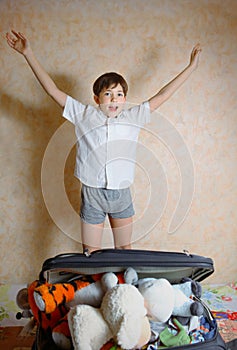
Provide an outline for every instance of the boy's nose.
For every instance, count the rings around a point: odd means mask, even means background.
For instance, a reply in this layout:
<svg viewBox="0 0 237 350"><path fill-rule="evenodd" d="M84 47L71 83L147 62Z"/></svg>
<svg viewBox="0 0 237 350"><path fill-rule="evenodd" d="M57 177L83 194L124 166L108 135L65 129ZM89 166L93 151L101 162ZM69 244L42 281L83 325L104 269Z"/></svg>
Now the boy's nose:
<svg viewBox="0 0 237 350"><path fill-rule="evenodd" d="M111 99L112 101L116 101L117 99L115 95L112 95Z"/></svg>

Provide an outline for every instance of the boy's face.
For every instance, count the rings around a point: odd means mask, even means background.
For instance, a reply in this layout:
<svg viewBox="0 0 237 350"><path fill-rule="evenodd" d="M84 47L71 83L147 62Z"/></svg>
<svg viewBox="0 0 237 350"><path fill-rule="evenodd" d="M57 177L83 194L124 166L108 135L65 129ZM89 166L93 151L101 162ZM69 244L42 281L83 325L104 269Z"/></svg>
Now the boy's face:
<svg viewBox="0 0 237 350"><path fill-rule="evenodd" d="M105 88L100 92L99 96L94 96L95 101L100 107L100 108L104 114L108 117L114 118L118 116L118 115L122 110L124 106L125 100L126 102L126 97L124 94L122 86L119 84L116 86L113 85L108 88Z"/></svg>

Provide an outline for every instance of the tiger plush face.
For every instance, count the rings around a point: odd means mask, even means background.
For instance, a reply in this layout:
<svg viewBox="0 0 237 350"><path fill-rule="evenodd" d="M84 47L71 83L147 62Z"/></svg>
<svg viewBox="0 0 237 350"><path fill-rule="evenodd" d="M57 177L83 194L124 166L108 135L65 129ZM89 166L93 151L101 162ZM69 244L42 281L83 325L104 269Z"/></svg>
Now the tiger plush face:
<svg viewBox="0 0 237 350"><path fill-rule="evenodd" d="M63 283L51 284L45 283L35 288L34 292L34 296L35 302L39 310L43 311L47 314L51 313L57 308L63 305L66 306L67 303L73 300L75 292L89 285L91 283L87 282L78 280L77 281L73 281L69 283Z"/></svg>

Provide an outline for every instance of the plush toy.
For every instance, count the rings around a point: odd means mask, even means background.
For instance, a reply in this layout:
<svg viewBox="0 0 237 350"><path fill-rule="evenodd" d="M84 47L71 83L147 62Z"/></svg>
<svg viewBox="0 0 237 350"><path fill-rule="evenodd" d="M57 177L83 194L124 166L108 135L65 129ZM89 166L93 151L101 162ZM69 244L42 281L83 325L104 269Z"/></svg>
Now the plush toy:
<svg viewBox="0 0 237 350"><path fill-rule="evenodd" d="M70 350L72 347L72 343L70 330L68 324L68 314L67 314L61 319L60 319L52 329L52 338L57 347L64 350Z"/></svg>
<svg viewBox="0 0 237 350"><path fill-rule="evenodd" d="M52 313L59 305L64 304L69 308L79 304L87 304L95 307L99 307L106 290L119 283L125 283L132 284L136 279L136 273L134 269L129 268L122 274L114 274L113 272L102 274L98 277L98 275L92 275L92 279L96 282L90 283L87 281L76 280L69 283L63 283L51 284L45 283L36 287L34 291L34 296L35 302L39 309L47 313Z"/></svg>
<svg viewBox="0 0 237 350"><path fill-rule="evenodd" d="M149 341L150 337L150 325L146 314L146 310L144 306L144 299L138 289L132 285L128 284L121 284L113 287L106 292L99 309L88 305L79 305L71 309L68 315L68 320L74 347L75 350L98 350L112 338L123 349L129 349L141 347Z"/></svg>
<svg viewBox="0 0 237 350"><path fill-rule="evenodd" d="M63 304L65 305L69 303L75 298L76 293L82 290L86 287L90 286L90 282L80 281L82 280L77 280L69 283L62 283L50 284L46 282L44 283L39 283L34 289L33 294L35 302L40 311L44 311L47 315L51 313L59 306Z"/></svg>
<svg viewBox="0 0 237 350"><path fill-rule="evenodd" d="M108 291L105 295L101 304L101 308L104 318L109 325L113 333L116 342L124 349L130 349L134 347L141 347L147 343L150 337L150 326L148 318L146 317L147 311L144 305L144 299L138 292L137 288L128 284L118 285Z"/></svg>
<svg viewBox="0 0 237 350"><path fill-rule="evenodd" d="M201 293L201 287L199 283L194 281L187 281L183 283L172 285L170 283L167 279L162 278L158 279L152 278L145 278L137 281L137 285L140 292L143 296L145 300L145 307L147 308L148 316L152 321L162 322L166 322L171 316L190 317L193 315L197 316L201 316L203 313L203 307L201 303L192 299L193 295L194 296L200 297Z"/></svg>
<svg viewBox="0 0 237 350"><path fill-rule="evenodd" d="M76 291L85 288L91 284L85 281L74 281L70 283L64 283L50 284L46 282L44 283L36 280L28 286L28 299L31 310L37 323L41 330L48 339L52 338L53 342L57 345L58 348L65 350L70 350L72 344L70 332L67 320L67 316L69 309L67 304L73 299Z"/></svg>
<svg viewBox="0 0 237 350"><path fill-rule="evenodd" d="M55 308L55 310L50 313L46 313L45 311L41 311L38 307L35 301L34 294L35 290L43 284L37 280L33 282L28 286L28 299L30 307L35 319L38 326L44 334L44 336L50 339L51 335L53 340L58 347L62 349L67 350L71 349L71 338L68 323L64 322L67 317L68 309L65 304L62 303L59 307ZM55 286L55 287L57 291L57 286Z"/></svg>
<svg viewBox="0 0 237 350"><path fill-rule="evenodd" d="M111 288L118 283L131 283L137 278L133 270L127 269L124 274L122 273L117 274L112 273L108 273L97 275L93 275L90 281L84 280L77 280L67 283L60 283L52 284L45 282L34 281L28 288L28 297L30 306L33 314L39 326L46 332L52 335L52 339L59 348L66 350L71 348L71 338L67 320L67 315L70 308L76 305L83 304L99 307L106 290Z"/></svg>
<svg viewBox="0 0 237 350"><path fill-rule="evenodd" d="M16 314L16 318L20 320L22 318L30 318L33 316L31 311L28 299L28 289L26 288L22 288L22 289L18 291L16 298L16 303L18 307L23 311Z"/></svg>
<svg viewBox="0 0 237 350"><path fill-rule="evenodd" d="M18 307L22 310L21 312L17 312L16 317L17 321L23 318L29 319L29 320L24 326L20 333L20 336L27 336L32 333L33 330L36 324L28 299L28 288L22 288L22 289L18 291L16 298L16 303Z"/></svg>

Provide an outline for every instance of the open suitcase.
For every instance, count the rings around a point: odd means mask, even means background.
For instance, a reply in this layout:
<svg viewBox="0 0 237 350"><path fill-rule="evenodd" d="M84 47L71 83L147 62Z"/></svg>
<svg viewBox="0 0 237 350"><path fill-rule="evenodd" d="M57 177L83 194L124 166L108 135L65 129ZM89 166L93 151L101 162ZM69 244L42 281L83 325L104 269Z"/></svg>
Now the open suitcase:
<svg viewBox="0 0 237 350"><path fill-rule="evenodd" d="M180 283L184 277L200 282L204 280L214 272L214 268L212 259L187 253L164 252L145 250L127 250L105 249L94 252L88 256L82 253L62 254L46 260L43 264L42 269L39 276L39 280L51 283L58 283L70 281L75 279L80 275L89 275L110 272L119 273L132 266L137 272L139 279L144 278L165 278L172 284ZM172 349L203 350L227 350L227 347L220 335L214 318L207 306L200 300L203 304L205 317L209 323L215 326L211 339L205 340L201 342L179 346L173 346ZM43 330L38 327L34 344L31 350L58 350L53 341L49 333L46 334ZM171 349L171 347L166 347L166 349Z"/></svg>

